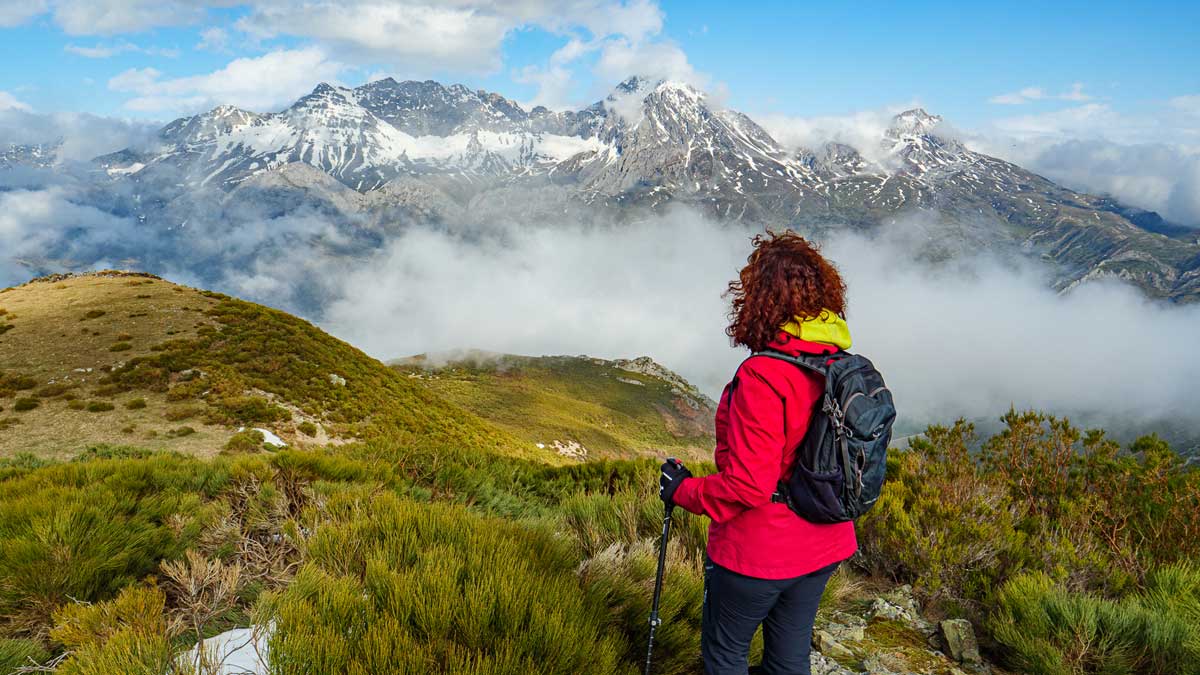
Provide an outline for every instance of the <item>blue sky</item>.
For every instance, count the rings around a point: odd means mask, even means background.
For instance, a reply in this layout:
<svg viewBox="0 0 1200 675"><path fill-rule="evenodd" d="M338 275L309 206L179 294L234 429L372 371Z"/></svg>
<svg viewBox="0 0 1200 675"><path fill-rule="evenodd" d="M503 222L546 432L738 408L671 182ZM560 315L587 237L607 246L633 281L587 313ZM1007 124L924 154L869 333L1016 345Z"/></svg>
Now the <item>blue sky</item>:
<svg viewBox="0 0 1200 675"><path fill-rule="evenodd" d="M381 74L455 81L498 91L518 100L563 106L587 103L613 84L621 67L695 78L735 108L753 113L813 116L838 115L917 102L968 128L997 119L1097 103L1124 114L1150 114L1177 97L1200 94L1200 2L1125 3L785 2L754 3L588 0L524 2L529 8L507 15L484 2L457 1L452 9L473 11L444 17L434 30L424 56L420 39L403 32L423 3L400 1L382 35L355 34L353 13L367 2L342 2L350 28L331 33L304 19L303 1L261 0L237 6L196 9L202 2L87 0L48 0L40 13L34 1L0 2L0 92L37 112L74 111L162 120L209 106L222 96L221 88L179 81L214 74L236 59L256 60L274 52L321 51L296 67L309 73L293 73L276 87L270 70L246 75L265 79L259 97L232 86L229 101L279 106L323 78L354 85ZM573 40L593 45L555 71L555 53ZM486 24L472 35L469 28L446 39L435 33L473 22ZM135 86L120 76L150 68L158 73ZM990 101L1023 90L1035 95L1004 104ZM406 49L390 50L387 30L393 30L396 43L417 43ZM362 11L361 24L380 24L380 17ZM617 12L627 13L611 22L596 18Z"/></svg>

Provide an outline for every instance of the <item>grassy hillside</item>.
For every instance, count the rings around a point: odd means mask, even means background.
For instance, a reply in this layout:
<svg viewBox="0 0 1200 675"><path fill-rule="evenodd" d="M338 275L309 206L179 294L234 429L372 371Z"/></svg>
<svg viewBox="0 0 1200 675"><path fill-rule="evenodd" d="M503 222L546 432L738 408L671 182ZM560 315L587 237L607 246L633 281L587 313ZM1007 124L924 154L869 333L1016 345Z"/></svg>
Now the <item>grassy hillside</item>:
<svg viewBox="0 0 1200 675"><path fill-rule="evenodd" d="M712 456L715 403L679 377L647 358L617 361L568 356L534 357L473 352L446 358L414 357L394 363L394 367L427 389L532 443L567 455L594 458L621 458L674 455L685 458L706 459Z"/></svg>
<svg viewBox="0 0 1200 675"><path fill-rule="evenodd" d="M187 288L150 276L111 272L46 278L0 292L0 456L28 452L40 457L65 458L97 443L128 444L204 455L256 445L256 439L236 435L241 427L269 430L292 446L337 445L379 433L425 445L466 444L555 461L557 456L523 442L468 412L453 407L376 360L291 315L215 293Z"/></svg>

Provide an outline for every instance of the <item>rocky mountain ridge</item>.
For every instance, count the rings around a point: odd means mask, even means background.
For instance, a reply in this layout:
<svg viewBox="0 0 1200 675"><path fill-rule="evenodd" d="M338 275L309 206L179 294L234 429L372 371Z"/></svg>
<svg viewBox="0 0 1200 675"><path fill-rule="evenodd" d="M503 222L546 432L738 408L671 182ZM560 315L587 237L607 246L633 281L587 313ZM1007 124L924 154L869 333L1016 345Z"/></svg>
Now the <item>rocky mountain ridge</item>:
<svg viewBox="0 0 1200 675"><path fill-rule="evenodd" d="M628 222L681 205L718 220L758 227L790 227L819 238L846 230L879 232L915 226L923 257L935 261L986 250L1002 257L1030 257L1049 264L1053 286L1064 291L1089 280L1116 277L1138 285L1149 297L1184 302L1200 300L1200 233L1106 198L1074 192L1011 163L970 150L937 116L917 108L898 114L878 141L859 148L833 141L814 148L788 148L748 116L716 104L706 93L683 83L631 77L602 100L578 110L529 109L497 93L434 82L377 80L353 89L323 83L282 111L259 113L226 106L166 124L152 148L131 148L96 159L88 168L64 168L52 146L14 146L0 154L0 167L28 166L45 171L72 171L84 189L73 199L166 233L183 229L224 232L243 220L317 214L339 233L336 244L313 240L323 255L362 255L376 248L406 222L472 226L499 221L535 224ZM101 260L133 260L142 266L195 268L202 279L218 261L181 259L172 234L152 250L113 240L91 257ZM64 242L63 251L45 250L33 274L72 269L54 260L80 261L80 250Z"/></svg>
<svg viewBox="0 0 1200 675"><path fill-rule="evenodd" d="M282 112L254 113L227 106L167 124L160 134L161 146L152 152L123 151L97 160L111 179L169 193L166 199L143 201L135 208L148 210L146 220L184 220L171 215L175 195L215 188L248 200L264 178L297 165L309 165L351 189L332 208L339 213L400 213L433 220L515 211L530 219L598 210L626 214L684 203L719 219L775 227L788 226L819 235L844 228L872 230L889 227L906 218L918 218L927 229L933 258L984 248L1033 255L1052 264L1060 290L1093 278L1118 277L1135 283L1152 296L1190 302L1200 297L1200 237L1106 198L1073 192L1014 164L973 151L946 131L940 117L917 108L897 114L875 149L830 142L816 149L787 149L747 115L715 105L705 93L686 84L631 77L603 100L579 111L528 110L498 94L434 82L378 80L353 89L322 84ZM337 190L315 174L301 174L287 186L288 200L321 201Z"/></svg>

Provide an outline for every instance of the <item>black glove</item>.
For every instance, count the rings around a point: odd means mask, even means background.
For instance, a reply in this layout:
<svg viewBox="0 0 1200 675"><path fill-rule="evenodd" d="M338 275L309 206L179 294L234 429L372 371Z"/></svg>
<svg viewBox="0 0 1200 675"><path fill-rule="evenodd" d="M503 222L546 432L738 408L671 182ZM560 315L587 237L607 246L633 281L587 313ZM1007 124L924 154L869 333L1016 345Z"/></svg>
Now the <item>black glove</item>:
<svg viewBox="0 0 1200 675"><path fill-rule="evenodd" d="M673 505L673 495L683 480L692 477L691 473L677 458L668 458L661 467L660 482L660 500L669 505Z"/></svg>

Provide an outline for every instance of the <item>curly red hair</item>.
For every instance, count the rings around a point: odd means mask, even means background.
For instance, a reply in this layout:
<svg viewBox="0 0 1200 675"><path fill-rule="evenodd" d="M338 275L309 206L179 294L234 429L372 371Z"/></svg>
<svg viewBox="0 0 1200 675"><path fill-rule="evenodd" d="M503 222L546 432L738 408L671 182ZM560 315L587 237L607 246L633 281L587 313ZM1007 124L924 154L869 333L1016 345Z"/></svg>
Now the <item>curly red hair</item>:
<svg viewBox="0 0 1200 675"><path fill-rule="evenodd" d="M774 339L782 326L794 317L815 318L824 310L829 310L845 318L846 286L838 270L820 254L816 246L795 232L788 230L781 233L769 232L753 237L754 249L737 279L729 283L726 295L732 297L727 334L735 345L744 345L754 351L761 351Z"/></svg>

